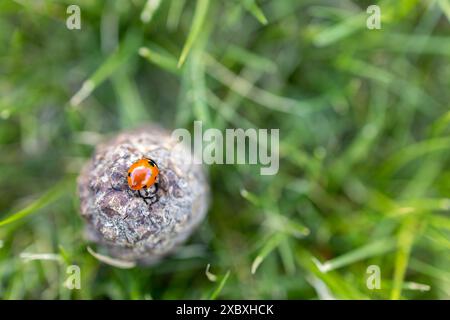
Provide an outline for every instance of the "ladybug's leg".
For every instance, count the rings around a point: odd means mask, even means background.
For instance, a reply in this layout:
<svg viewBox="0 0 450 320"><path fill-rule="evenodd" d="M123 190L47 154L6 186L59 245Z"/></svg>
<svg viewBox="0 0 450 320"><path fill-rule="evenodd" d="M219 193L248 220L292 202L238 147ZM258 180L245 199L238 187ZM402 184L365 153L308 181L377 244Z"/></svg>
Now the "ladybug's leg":
<svg viewBox="0 0 450 320"><path fill-rule="evenodd" d="M141 193L141 190L143 189L141 189L139 190L138 191L139 196L143 199L146 204L150 204L147 202L148 197L149 198L146 193L146 190L144 194Z"/></svg>
<svg viewBox="0 0 450 320"><path fill-rule="evenodd" d="M148 190L143 191L143 193L140 192L144 189L140 189L139 191L138 189L138 193L140 197L144 199L144 201L147 199L152 198L148 195L150 194L146 191ZM147 201L146 202L148 205Z"/></svg>
<svg viewBox="0 0 450 320"><path fill-rule="evenodd" d="M152 197L158 193L159 187L158 183L153 184L150 188L145 189L145 197Z"/></svg>
<svg viewBox="0 0 450 320"><path fill-rule="evenodd" d="M152 197L143 197L144 202L147 204L147 205L156 203L159 199L159 197L158 196L154 196ZM150 200L150 203L147 201Z"/></svg>
<svg viewBox="0 0 450 320"><path fill-rule="evenodd" d="M142 194L141 191L142 189L138 191L140 197L144 200L146 204L152 204L158 201L159 200L159 196L157 195L158 189L158 185L159 184L155 183L155 187L154 191L150 192L146 188ZM150 203L147 201L150 200Z"/></svg>

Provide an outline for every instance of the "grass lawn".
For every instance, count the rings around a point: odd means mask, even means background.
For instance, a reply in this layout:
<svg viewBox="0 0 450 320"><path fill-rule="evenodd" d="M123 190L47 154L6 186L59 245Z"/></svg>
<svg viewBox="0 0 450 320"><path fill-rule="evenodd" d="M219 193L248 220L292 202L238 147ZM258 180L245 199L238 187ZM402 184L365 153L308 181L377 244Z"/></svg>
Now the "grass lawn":
<svg viewBox="0 0 450 320"><path fill-rule="evenodd" d="M158 0L108 1L4 0L0 2L0 299L347 299L450 299L450 0L351 1L309 0ZM169 129L193 127L194 120L202 120L204 128L280 129L280 170L275 176L261 176L256 165L208 165L213 200L207 218L184 246L155 267L119 269L100 262L86 248L102 253L103 249L85 241L75 181L82 166L91 156L96 144L119 131L153 121ZM68 290L64 285L67 267L76 264L81 270L81 290ZM66 8L75 2L81 9L81 30L68 30ZM381 9L381 30L368 30L366 8L375 2ZM379 267L381 288L370 291L367 284L371 264Z"/></svg>

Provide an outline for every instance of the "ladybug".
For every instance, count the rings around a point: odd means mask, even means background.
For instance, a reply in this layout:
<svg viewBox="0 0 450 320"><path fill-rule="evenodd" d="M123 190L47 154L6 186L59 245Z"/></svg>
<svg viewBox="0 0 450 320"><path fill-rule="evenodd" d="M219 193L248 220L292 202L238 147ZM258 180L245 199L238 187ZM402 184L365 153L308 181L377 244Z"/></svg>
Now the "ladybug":
<svg viewBox="0 0 450 320"><path fill-rule="evenodd" d="M150 204L146 201L150 200L152 204L157 201L158 184L157 180L159 173L159 169L156 163L152 159L148 158L142 158L131 165L128 170L127 180L130 189L137 192L139 196L143 198L146 204ZM148 190L154 186L152 191Z"/></svg>

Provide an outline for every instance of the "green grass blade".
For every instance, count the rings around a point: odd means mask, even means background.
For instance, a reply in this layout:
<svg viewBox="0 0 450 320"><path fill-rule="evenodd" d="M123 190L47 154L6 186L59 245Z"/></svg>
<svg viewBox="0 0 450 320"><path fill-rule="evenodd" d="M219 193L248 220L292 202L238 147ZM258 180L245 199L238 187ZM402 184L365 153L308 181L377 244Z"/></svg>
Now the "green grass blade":
<svg viewBox="0 0 450 320"><path fill-rule="evenodd" d="M268 229L272 229L297 238L302 238L309 235L310 231L307 227L295 220L279 214L268 215L267 220L263 223Z"/></svg>
<svg viewBox="0 0 450 320"><path fill-rule="evenodd" d="M281 233L277 233L270 238L269 239L260 251L256 258L254 260L251 267L251 274L255 274L260 265L269 254L279 245L283 238L283 236Z"/></svg>
<svg viewBox="0 0 450 320"><path fill-rule="evenodd" d="M321 264L318 260L314 258L314 261L320 271L324 272L324 273L347 266L355 262L363 260L368 258L386 253L394 249L395 247L395 239L383 239L368 244L346 253L340 256L322 263Z"/></svg>
<svg viewBox="0 0 450 320"><path fill-rule="evenodd" d="M49 190L38 199L33 202L23 209L17 212L12 214L3 220L0 221L0 227L1 227L14 222L20 220L42 208L46 206L59 199L63 195L67 192L68 185L66 181L59 183Z"/></svg>
<svg viewBox="0 0 450 320"><path fill-rule="evenodd" d="M207 15L208 8L209 4L209 0L197 0L193 21L186 41L180 55L177 66L179 69L183 65L188 55L200 33Z"/></svg>
<svg viewBox="0 0 450 320"><path fill-rule="evenodd" d="M281 112L303 116L310 112L312 108L318 108L319 101L312 100L308 101L302 101L280 96L256 86L244 78L237 75L217 61L211 56L205 53L204 58L208 66L207 70L208 74L238 94L253 101L258 104L267 108Z"/></svg>
<svg viewBox="0 0 450 320"><path fill-rule="evenodd" d="M152 19L155 13L158 9L161 3L161 0L147 0L147 1L141 14L140 18L143 23L148 24Z"/></svg>
<svg viewBox="0 0 450 320"><path fill-rule="evenodd" d="M450 123L450 111L448 111L437 120L435 122L432 126L431 129L431 135L432 137L436 137L439 136L445 132L445 128L446 129L449 127Z"/></svg>
<svg viewBox="0 0 450 320"><path fill-rule="evenodd" d="M436 215L430 215L428 218L429 221L434 227L447 230L448 231L450 231L450 218L446 216Z"/></svg>
<svg viewBox="0 0 450 320"><path fill-rule="evenodd" d="M321 271L318 267L317 263L314 262L315 258L307 250L299 249L296 256L296 260L299 266L308 272L312 274L324 282L334 296L343 299L367 299L367 296L358 290L356 286L353 285L344 279L339 273L332 271L325 273Z"/></svg>
<svg viewBox="0 0 450 320"><path fill-rule="evenodd" d="M337 24L329 28L323 30L315 36L313 40L315 45L319 47L325 47L333 44L345 38L350 36L359 30L366 27L366 22L365 24L366 17L363 15L355 15L354 17L348 18Z"/></svg>
<svg viewBox="0 0 450 320"><path fill-rule="evenodd" d="M186 0L177 0L175 1L171 1L170 7L167 20L167 28L172 31L176 29L178 27L182 11L185 4Z"/></svg>
<svg viewBox="0 0 450 320"><path fill-rule="evenodd" d="M244 2L244 7L263 25L267 25L268 23L268 21L262 10L258 5L256 2L256 0L247 0L245 1Z"/></svg>
<svg viewBox="0 0 450 320"><path fill-rule="evenodd" d="M204 63L201 58L201 53L197 50L192 51L192 59L190 59L188 67L186 71L189 73L189 81L191 89L193 108L193 113L196 120L202 120L208 128L211 124L211 118L208 107L207 103L206 92L205 69Z"/></svg>
<svg viewBox="0 0 450 320"><path fill-rule="evenodd" d="M85 81L83 83L80 89L74 94L70 100L70 104L73 106L78 106L82 102L104 81L121 66L128 61L131 56L135 54L140 42L140 37L131 32L117 50L108 57L92 75Z"/></svg>
<svg viewBox="0 0 450 320"><path fill-rule="evenodd" d="M130 269L135 267L136 263L132 261L127 261L114 258L95 252L92 248L88 247L87 246L87 251L95 258L99 261L112 266L122 269Z"/></svg>
<svg viewBox="0 0 450 320"><path fill-rule="evenodd" d="M293 247L290 242L288 237L284 237L282 241L280 243L278 247L278 251L282 260L284 268L289 275L294 275L296 270L295 258L294 253Z"/></svg>
<svg viewBox="0 0 450 320"><path fill-rule="evenodd" d="M254 205L258 207L260 207L262 206L262 202L260 198L259 198L254 194L249 192L248 190L242 189L240 192L241 196L248 201Z"/></svg>
<svg viewBox="0 0 450 320"><path fill-rule="evenodd" d="M450 137L445 137L441 138L435 138L419 142L408 146L400 150L387 160L380 170L380 176L386 176L400 169L401 167L414 160L425 155L435 152L443 151L449 149L450 149Z"/></svg>
<svg viewBox="0 0 450 320"><path fill-rule="evenodd" d="M205 269L205 274L209 281L214 282L218 281L217 280L217 276L214 274L210 272L210 264L207 264L206 271Z"/></svg>
<svg viewBox="0 0 450 320"><path fill-rule="evenodd" d="M177 62L176 58L171 55L160 48L154 45L146 47L141 47L139 50L139 55L146 59L150 62L169 72L176 74L180 74L180 71L177 67Z"/></svg>
<svg viewBox="0 0 450 320"><path fill-rule="evenodd" d="M396 300L400 299L407 267L408 267L409 258L412 246L416 235L417 227L417 222L415 218L410 218L404 222L399 234L398 239L398 248L395 261L394 274L393 285L390 296L391 300Z"/></svg>
<svg viewBox="0 0 450 320"><path fill-rule="evenodd" d="M150 117L141 99L137 86L126 72L119 71L112 76L112 83L115 91L120 103L118 107L119 109L119 117L122 128L131 128L135 127L144 121L148 121Z"/></svg>
<svg viewBox="0 0 450 320"><path fill-rule="evenodd" d="M441 9L447 18L450 24L450 2L447 0L438 0L438 3L441 8Z"/></svg>
<svg viewBox="0 0 450 320"><path fill-rule="evenodd" d="M447 282L445 283L450 284L450 272L447 270L443 270L432 265L421 261L417 259L411 259L410 263L409 265L411 269L429 276L434 278L442 282Z"/></svg>
<svg viewBox="0 0 450 320"><path fill-rule="evenodd" d="M231 45L227 50L225 54L225 58L228 58L254 69L259 70L270 73L275 73L278 68L276 63L269 59L265 57L240 47L233 45Z"/></svg>
<svg viewBox="0 0 450 320"><path fill-rule="evenodd" d="M214 300L218 297L226 283L229 277L230 273L230 271L228 270L221 280L216 288L210 296L210 300Z"/></svg>
<svg viewBox="0 0 450 320"><path fill-rule="evenodd" d="M59 245L59 251L60 255L65 263L68 265L71 265L72 263L70 256L62 245Z"/></svg>

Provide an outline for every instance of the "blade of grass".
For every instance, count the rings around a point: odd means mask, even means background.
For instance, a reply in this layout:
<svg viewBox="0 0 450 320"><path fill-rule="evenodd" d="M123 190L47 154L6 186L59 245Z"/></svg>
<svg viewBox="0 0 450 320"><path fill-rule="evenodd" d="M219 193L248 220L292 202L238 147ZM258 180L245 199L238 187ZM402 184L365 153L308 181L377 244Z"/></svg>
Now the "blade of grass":
<svg viewBox="0 0 450 320"><path fill-rule="evenodd" d="M263 89L257 87L243 78L235 74L217 61L211 56L207 54L204 54L204 59L209 67L207 70L208 74L218 81L225 85L238 94L247 98L261 105L273 110L303 116L310 112L313 106L315 111L319 109L317 105L318 101L301 101L276 95Z"/></svg>
<svg viewBox="0 0 450 320"><path fill-rule="evenodd" d="M450 220L448 217L440 215L435 214L428 216L428 220L434 227L448 230L449 232L450 230Z"/></svg>
<svg viewBox="0 0 450 320"><path fill-rule="evenodd" d="M444 133L445 129L449 126L450 122L450 111L448 111L438 119L435 121L431 127L431 131L430 136L433 137L437 137Z"/></svg>
<svg viewBox="0 0 450 320"><path fill-rule="evenodd" d="M403 285L402 289L406 290L417 291L423 291L421 292L429 291L431 290L431 286L427 284L425 284L414 282L404 282Z"/></svg>
<svg viewBox="0 0 450 320"><path fill-rule="evenodd" d="M400 299L403 286L404 279L408 265L410 253L415 237L417 224L417 220L414 218L408 218L403 224L401 228L400 232L398 236L398 248L395 260L394 271L393 286L391 290L390 297L392 300L396 300Z"/></svg>
<svg viewBox="0 0 450 320"><path fill-rule="evenodd" d="M266 72L271 73L275 73L278 68L276 63L269 59L265 57L240 47L233 45L231 45L227 50L225 54L225 58L231 59L249 67Z"/></svg>
<svg viewBox="0 0 450 320"><path fill-rule="evenodd" d="M38 199L33 202L23 209L17 212L12 214L3 220L0 221L0 227L1 227L14 222L20 220L33 213L55 201L59 199L63 195L67 192L68 184L66 180L57 184Z"/></svg>
<svg viewBox="0 0 450 320"><path fill-rule="evenodd" d="M215 104L215 108L217 112L214 122L219 129L225 129L226 119L234 121L229 123L235 124L240 123L246 123L246 126L239 125L236 127L243 128L257 128L256 124L249 120L247 116L242 113L238 113L239 109L245 106L245 97L233 91L228 89L226 95L220 98L211 96L213 95L211 88L208 91L208 100L211 104ZM263 71L255 69L249 66L245 66L240 70L239 75L247 80L251 83L256 83L263 75Z"/></svg>
<svg viewBox="0 0 450 320"><path fill-rule="evenodd" d="M389 158L381 168L379 174L384 177L391 174L405 165L409 162L427 154L434 152L442 151L450 148L450 139L448 136L443 138L435 138L418 142L419 143L411 144L395 153L392 157Z"/></svg>
<svg viewBox="0 0 450 320"><path fill-rule="evenodd" d="M279 233L277 233L270 237L269 239L260 251L256 258L254 260L251 267L251 274L255 274L257 270L260 265L264 260L280 243L283 238L283 234Z"/></svg>
<svg viewBox="0 0 450 320"><path fill-rule="evenodd" d="M101 262L118 268L125 269L130 269L135 267L136 265L134 262L116 259L108 256L97 253L89 247L87 247L87 251L95 258Z"/></svg>
<svg viewBox="0 0 450 320"><path fill-rule="evenodd" d="M167 28L172 31L176 29L178 27L180 19L181 14L183 10L186 0L178 0L174 1L171 1L170 7L167 20Z"/></svg>
<svg viewBox="0 0 450 320"><path fill-rule="evenodd" d="M322 280L315 276L311 275L307 278L307 280L315 290L319 299L322 300L334 300L336 299L330 291L328 287Z"/></svg>
<svg viewBox="0 0 450 320"><path fill-rule="evenodd" d="M258 5L255 0L245 0L243 4L246 9L247 10L263 25L267 25L268 23L268 21L264 14L264 13L260 7Z"/></svg>
<svg viewBox="0 0 450 320"><path fill-rule="evenodd" d="M448 56L450 55L448 48L450 41L448 37L440 36L432 36L416 34L412 38L410 34L390 33L385 35L383 39L383 47L387 50L395 52L408 53L413 53L430 54ZM405 43L411 42L412 40L414 44L419 43L425 43L425 46L409 45L405 46Z"/></svg>
<svg viewBox="0 0 450 320"><path fill-rule="evenodd" d="M332 271L327 273L323 273L314 262L314 257L308 251L301 249L297 249L296 260L299 266L303 269L309 272L315 276L323 281L330 290L333 296L335 296L341 299L367 299L367 296L362 293L354 286L350 284L342 277L337 273Z"/></svg>
<svg viewBox="0 0 450 320"><path fill-rule="evenodd" d="M214 282L218 281L217 280L217 276L209 271L210 269L210 264L207 264L206 271L205 269L205 274L209 281Z"/></svg>
<svg viewBox="0 0 450 320"><path fill-rule="evenodd" d="M67 265L71 265L72 264L71 259L69 255L65 249L62 245L59 245L59 253L63 260Z"/></svg>
<svg viewBox="0 0 450 320"><path fill-rule="evenodd" d="M447 0L438 0L438 3L446 17L450 23L450 2Z"/></svg>
<svg viewBox="0 0 450 320"><path fill-rule="evenodd" d="M411 269L419 272L434 278L440 281L450 284L450 273L448 270L444 270L440 269L435 266L428 264L416 259L411 259L410 263L410 267Z"/></svg>
<svg viewBox="0 0 450 320"><path fill-rule="evenodd" d="M154 14L158 9L161 3L161 0L147 0L146 4L145 4L144 8L141 13L140 18L143 23L147 24L151 21Z"/></svg>
<svg viewBox="0 0 450 320"><path fill-rule="evenodd" d="M348 58L340 61L338 63L339 68L348 72L353 73L358 76L361 77L374 80L378 82L383 86L410 103L424 103L436 106L439 105L435 98L431 96L424 90L422 86L415 84L408 79L386 70L368 62Z"/></svg>
<svg viewBox="0 0 450 320"><path fill-rule="evenodd" d="M285 236L278 246L278 251L280 255L285 270L288 275L292 275L295 274L296 268L295 259L292 246L291 245L288 237Z"/></svg>
<svg viewBox="0 0 450 320"><path fill-rule="evenodd" d="M209 4L209 0L197 0L193 21L186 41L180 55L177 66L179 69L183 65L188 55L200 33L207 14Z"/></svg>
<svg viewBox="0 0 450 320"><path fill-rule="evenodd" d="M23 252L18 256L26 262L37 260L41 260L52 261L60 262L62 261L62 257L58 254L52 253L37 253Z"/></svg>
<svg viewBox="0 0 450 320"><path fill-rule="evenodd" d="M211 118L207 103L206 93L205 72L205 67L203 62L201 58L201 54L200 50L195 50L192 53L192 58L189 62L188 68L186 70L189 74L189 80L191 89L193 109L193 113L196 120L200 120L204 122L205 126L207 127L211 126Z"/></svg>
<svg viewBox="0 0 450 320"><path fill-rule="evenodd" d="M298 239L298 238L302 238L309 235L310 231L307 227L300 223L283 215L277 214L275 215L268 215L267 220L263 222L267 228L275 230L294 237Z"/></svg>
<svg viewBox="0 0 450 320"><path fill-rule="evenodd" d="M110 55L88 79L84 81L80 89L74 94L70 100L70 104L74 107L79 105L82 102L104 81L121 66L136 52L140 42L140 36L137 36L135 32L130 32L124 41L116 51Z"/></svg>
<svg viewBox="0 0 450 320"><path fill-rule="evenodd" d="M366 26L365 19L366 21L366 16L362 14L358 14L350 18L348 18L333 26L325 29L316 35L313 39L314 44L319 47L325 47L333 44L345 38L350 36L356 32L360 30Z"/></svg>
<svg viewBox="0 0 450 320"><path fill-rule="evenodd" d="M241 196L245 199L247 200L254 205L258 207L260 207L262 206L262 202L260 198L259 198L255 195L254 194L249 192L248 190L242 189L240 192Z"/></svg>
<svg viewBox="0 0 450 320"><path fill-rule="evenodd" d="M326 273L333 270L347 266L355 262L363 260L368 258L386 253L394 249L395 247L395 239L383 239L368 244L348 252L340 256L322 263L321 263L315 258L312 259L316 265L321 272Z"/></svg>
<svg viewBox="0 0 450 320"><path fill-rule="evenodd" d="M176 58L172 56L168 53L164 51L160 48L154 45L147 47L141 47L138 52L140 56L144 57L146 59L150 62L156 65L165 70L178 75L180 71L177 67L177 63Z"/></svg>
<svg viewBox="0 0 450 320"><path fill-rule="evenodd" d="M216 288L210 296L209 298L210 300L214 300L218 297L226 283L229 277L230 273L230 271L228 270L221 280L220 282Z"/></svg>
<svg viewBox="0 0 450 320"><path fill-rule="evenodd" d="M114 90L119 99L118 113L122 129L123 128L132 128L145 121L148 121L150 117L142 101L137 87L129 75L125 70L120 70L114 74L111 78Z"/></svg>
<svg viewBox="0 0 450 320"><path fill-rule="evenodd" d="M218 123L217 119L220 119L222 123L226 121L231 124L238 128L256 128L258 127L243 116L238 114L234 108L227 103L223 101L209 89L208 88L206 93L209 106L216 111L217 117L215 123ZM219 128L223 128L223 123L222 126L218 126ZM255 142L260 143L259 140Z"/></svg>
<svg viewBox="0 0 450 320"><path fill-rule="evenodd" d="M431 240L431 241L435 243L436 248L443 248L450 251L450 241L444 232L435 228L428 228L426 234L426 238Z"/></svg>

